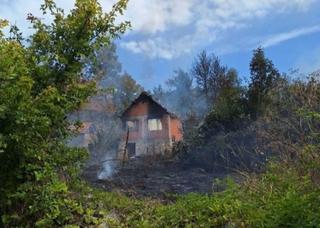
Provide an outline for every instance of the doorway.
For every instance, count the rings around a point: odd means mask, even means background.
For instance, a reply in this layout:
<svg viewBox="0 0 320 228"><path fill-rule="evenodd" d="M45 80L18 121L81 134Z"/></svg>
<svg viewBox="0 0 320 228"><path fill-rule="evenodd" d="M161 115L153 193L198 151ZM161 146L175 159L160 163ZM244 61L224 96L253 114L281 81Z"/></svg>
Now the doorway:
<svg viewBox="0 0 320 228"><path fill-rule="evenodd" d="M131 158L135 156L136 154L136 144L134 143L128 143L128 158Z"/></svg>

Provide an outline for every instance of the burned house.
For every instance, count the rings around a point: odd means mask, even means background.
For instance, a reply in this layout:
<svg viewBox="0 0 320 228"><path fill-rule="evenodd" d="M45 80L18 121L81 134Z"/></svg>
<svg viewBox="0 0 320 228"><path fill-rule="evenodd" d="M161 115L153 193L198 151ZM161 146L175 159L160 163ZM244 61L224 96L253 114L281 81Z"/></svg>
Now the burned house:
<svg viewBox="0 0 320 228"><path fill-rule="evenodd" d="M165 108L157 102L146 92L142 92L123 113L121 117L123 128L123 132L119 150L119 156L127 155L130 158L136 156L145 155L166 154L171 152L173 143L182 140L183 135L182 132L182 126L181 122L177 116L171 113Z"/></svg>

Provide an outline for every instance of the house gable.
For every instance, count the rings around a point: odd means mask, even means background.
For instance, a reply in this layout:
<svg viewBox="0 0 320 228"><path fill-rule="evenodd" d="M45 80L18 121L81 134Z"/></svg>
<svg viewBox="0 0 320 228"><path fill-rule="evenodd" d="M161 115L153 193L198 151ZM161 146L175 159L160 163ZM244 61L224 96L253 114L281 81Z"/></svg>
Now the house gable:
<svg viewBox="0 0 320 228"><path fill-rule="evenodd" d="M173 142L182 140L182 134L181 123L178 117L171 113L165 108L157 102L147 93L143 91L123 113L121 117L124 126L122 140L120 148L128 149L130 144L130 151L134 154L138 155L145 154L163 154L171 151L172 143Z"/></svg>
<svg viewBox="0 0 320 228"><path fill-rule="evenodd" d="M123 113L121 117L123 119L125 119L131 116L140 116L147 115L149 119L150 118L161 118L163 115L168 114L171 116L175 116L175 115L171 113L165 108L153 99L148 93L144 92L142 92L139 96L139 97L135 99L132 103Z"/></svg>

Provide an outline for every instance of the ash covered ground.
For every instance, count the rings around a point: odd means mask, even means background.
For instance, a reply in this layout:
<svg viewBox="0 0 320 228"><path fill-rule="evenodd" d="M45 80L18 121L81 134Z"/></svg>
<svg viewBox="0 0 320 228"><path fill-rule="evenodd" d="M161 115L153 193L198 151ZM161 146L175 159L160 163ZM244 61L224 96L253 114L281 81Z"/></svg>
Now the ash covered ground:
<svg viewBox="0 0 320 228"><path fill-rule="evenodd" d="M118 165L118 167L111 177L103 180L98 180L98 175L101 170L101 166L93 166L89 167L85 170L83 175L86 180L96 187L101 188L107 191L116 191L121 192L129 196L138 197L150 197L164 199L173 194L184 194L193 192L202 193L210 193L221 190L214 186L213 181L217 178L222 179L228 176L230 176L236 179L234 174L224 172L210 171L197 167L186 166L177 161L145 159L141 158L139 159L131 159L124 165Z"/></svg>

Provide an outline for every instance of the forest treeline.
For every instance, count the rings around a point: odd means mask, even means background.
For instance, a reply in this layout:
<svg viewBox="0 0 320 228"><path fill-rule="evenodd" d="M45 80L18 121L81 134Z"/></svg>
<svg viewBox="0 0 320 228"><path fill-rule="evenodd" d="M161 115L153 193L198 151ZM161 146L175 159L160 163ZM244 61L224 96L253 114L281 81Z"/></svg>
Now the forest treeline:
<svg viewBox="0 0 320 228"><path fill-rule="evenodd" d="M115 23L117 16L123 14L127 4L126 0L118 1L109 13L104 13L96 0L78 0L68 15L51 0L45 0L41 8L43 14L50 14L54 20L50 25L31 14L27 16L35 32L26 40L15 25L11 27L9 37L0 32L0 225L6 227L91 227L97 226L122 227L317 227L320 223L320 162L319 158L320 96L319 72L315 72L300 80L295 80L277 70L271 60L266 57L263 48L255 49L250 64L250 78L248 84L241 83L236 70L223 65L217 57L204 51L198 55L189 71L177 70L167 84L167 88L157 87L151 93L162 103L181 116L184 122L185 141L177 146L177 155L187 166L198 165L207 168L238 171L245 176L243 183L237 184L230 179L214 181L214 186L227 186L226 190L208 195L192 194L176 197L173 203L163 204L157 200L128 198L119 193L102 191L91 187L81 179L79 173L89 155L85 149L67 147L66 141L73 133L74 128L70 129L70 123L77 129L81 124L68 118L69 114L78 110L90 97L100 93L112 93L118 112L130 102L143 88L136 83L128 73L123 73L117 60L112 42L130 27L130 22ZM0 20L0 28L8 27L8 21Z"/></svg>
<svg viewBox="0 0 320 228"><path fill-rule="evenodd" d="M303 109L317 111L317 97L310 93L318 89L319 77L319 72L315 71L309 75L289 75L285 73L280 73L271 60L266 56L263 48L259 47L254 50L249 64L250 74L247 83L242 83L236 69L223 65L218 57L203 50L195 59L189 71L185 71L180 69L174 72L174 76L166 82L167 88L159 86L153 90L153 95L182 118L183 122L184 141L176 146L175 151L182 162L185 162L186 167L195 166L211 170L248 171L263 171L268 160L281 157L288 150L292 150L292 145L300 142L299 137L304 138L304 134L310 131L303 127L303 121L298 122L302 125L298 129L297 123L291 123ZM305 107L311 101L304 101L305 97L315 102L312 107ZM308 126L318 126L309 123ZM305 95L302 91L308 91ZM309 91L309 87L314 88Z"/></svg>

